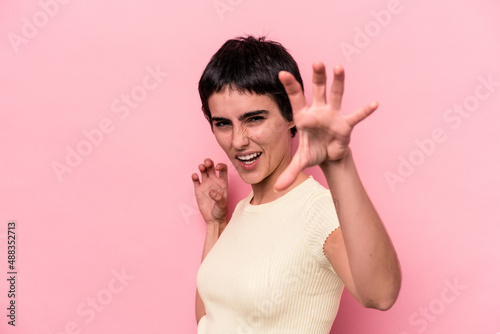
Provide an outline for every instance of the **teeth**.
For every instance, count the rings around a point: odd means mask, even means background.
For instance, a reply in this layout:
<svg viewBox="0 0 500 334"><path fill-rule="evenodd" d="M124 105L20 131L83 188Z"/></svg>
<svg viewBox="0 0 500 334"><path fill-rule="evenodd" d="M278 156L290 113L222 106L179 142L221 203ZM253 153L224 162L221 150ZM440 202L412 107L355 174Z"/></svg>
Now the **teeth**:
<svg viewBox="0 0 500 334"><path fill-rule="evenodd" d="M236 158L244 162L255 159L256 157L260 156L261 153L254 153L252 154L251 154L243 156L239 156Z"/></svg>

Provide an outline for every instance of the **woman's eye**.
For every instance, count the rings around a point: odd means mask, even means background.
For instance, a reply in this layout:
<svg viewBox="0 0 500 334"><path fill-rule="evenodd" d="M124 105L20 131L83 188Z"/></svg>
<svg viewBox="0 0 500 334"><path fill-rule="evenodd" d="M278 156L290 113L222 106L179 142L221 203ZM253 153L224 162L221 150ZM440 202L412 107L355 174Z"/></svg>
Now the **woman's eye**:
<svg viewBox="0 0 500 334"><path fill-rule="evenodd" d="M249 120L249 122L256 122L260 121L264 119L262 116L254 116L256 117L251 117Z"/></svg>
<svg viewBox="0 0 500 334"><path fill-rule="evenodd" d="M229 122L225 121L218 121L220 122L216 122L215 125L217 127L223 127L229 125Z"/></svg>

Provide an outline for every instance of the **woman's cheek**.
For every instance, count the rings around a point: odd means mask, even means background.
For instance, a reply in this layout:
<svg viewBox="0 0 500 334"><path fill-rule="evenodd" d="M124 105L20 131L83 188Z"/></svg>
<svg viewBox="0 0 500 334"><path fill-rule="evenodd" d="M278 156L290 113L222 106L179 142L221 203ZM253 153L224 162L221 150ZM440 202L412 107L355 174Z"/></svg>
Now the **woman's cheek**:
<svg viewBox="0 0 500 334"><path fill-rule="evenodd" d="M288 136L288 130L287 125L285 122L277 121L279 122L274 121L274 122L266 124L266 126L264 126L258 127L258 135L256 132L255 136L257 136L262 140L273 140L274 138L282 136L286 132Z"/></svg>
<svg viewBox="0 0 500 334"><path fill-rule="evenodd" d="M260 144L268 142L273 139L272 138L272 131L270 131L268 127L260 126L259 127L255 127L251 129L249 135L252 140L255 141Z"/></svg>
<svg viewBox="0 0 500 334"><path fill-rule="evenodd" d="M221 148L227 153L228 150L231 142L230 134L229 136L227 133L216 133L215 136L216 140Z"/></svg>

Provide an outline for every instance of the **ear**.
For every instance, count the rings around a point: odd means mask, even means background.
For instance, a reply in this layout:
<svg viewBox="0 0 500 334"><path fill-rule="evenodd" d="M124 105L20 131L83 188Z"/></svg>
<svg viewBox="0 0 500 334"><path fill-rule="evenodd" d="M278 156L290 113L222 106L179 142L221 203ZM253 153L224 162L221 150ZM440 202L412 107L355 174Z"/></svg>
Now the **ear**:
<svg viewBox="0 0 500 334"><path fill-rule="evenodd" d="M288 126L288 130L291 137L292 138L294 138L296 134L297 133L292 134L292 128L296 127L295 126L295 124L293 120L289 122Z"/></svg>

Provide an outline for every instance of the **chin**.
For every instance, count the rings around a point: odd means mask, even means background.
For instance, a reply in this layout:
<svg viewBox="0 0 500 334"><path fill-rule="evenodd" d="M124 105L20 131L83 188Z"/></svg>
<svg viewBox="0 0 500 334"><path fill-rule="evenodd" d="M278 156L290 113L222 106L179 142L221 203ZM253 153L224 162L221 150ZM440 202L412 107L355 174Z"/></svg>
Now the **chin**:
<svg viewBox="0 0 500 334"><path fill-rule="evenodd" d="M247 172L249 171L242 171L238 169L236 169L237 172L242 181L246 183L251 185L260 183L263 179L264 179L259 172L255 171Z"/></svg>
<svg viewBox="0 0 500 334"><path fill-rule="evenodd" d="M250 185L256 184L260 183L263 179L263 178L256 175L251 175L251 176L247 174L245 175L239 174L241 179L246 183Z"/></svg>

